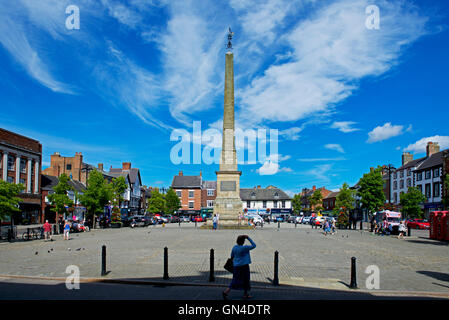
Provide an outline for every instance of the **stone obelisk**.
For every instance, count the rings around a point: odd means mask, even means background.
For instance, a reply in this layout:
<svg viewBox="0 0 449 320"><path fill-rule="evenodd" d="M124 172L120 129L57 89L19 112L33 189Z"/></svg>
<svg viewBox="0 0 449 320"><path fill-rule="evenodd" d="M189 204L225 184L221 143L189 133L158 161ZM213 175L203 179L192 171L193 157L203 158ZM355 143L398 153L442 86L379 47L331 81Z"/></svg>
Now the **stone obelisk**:
<svg viewBox="0 0 449 320"><path fill-rule="evenodd" d="M231 41L233 34L229 28L228 41L225 64L224 110L223 125L222 148L219 169L216 173L217 177L217 196L214 203L214 214L219 214L219 228L230 228L235 229L248 227L239 222L239 215L242 214L242 202L240 196L240 179L241 171L238 171L234 131L235 133L234 104L234 75L232 46Z"/></svg>

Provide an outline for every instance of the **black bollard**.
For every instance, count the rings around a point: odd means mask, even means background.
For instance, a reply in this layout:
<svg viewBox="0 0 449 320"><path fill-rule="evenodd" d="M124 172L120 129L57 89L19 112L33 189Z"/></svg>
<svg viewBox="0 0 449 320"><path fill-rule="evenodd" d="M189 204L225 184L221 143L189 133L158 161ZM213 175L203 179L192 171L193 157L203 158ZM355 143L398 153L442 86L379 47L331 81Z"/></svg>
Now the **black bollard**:
<svg viewBox="0 0 449 320"><path fill-rule="evenodd" d="M353 289L357 289L356 271L356 259L357 258L353 257L351 259L351 279L350 288Z"/></svg>
<svg viewBox="0 0 449 320"><path fill-rule="evenodd" d="M10 227L8 230L8 236L7 234L8 242L12 242L12 231Z"/></svg>
<svg viewBox="0 0 449 320"><path fill-rule="evenodd" d="M214 249L211 249L210 252L210 269L209 282L213 282L215 281L214 270Z"/></svg>
<svg viewBox="0 0 449 320"><path fill-rule="evenodd" d="M53 235L57 234L56 233L56 225L57 224L53 225Z"/></svg>
<svg viewBox="0 0 449 320"><path fill-rule="evenodd" d="M360 230L363 230L363 220L361 220L360 223Z"/></svg>
<svg viewBox="0 0 449 320"><path fill-rule="evenodd" d="M408 226L408 232L407 234L410 238L411 234L411 228L412 227Z"/></svg>
<svg viewBox="0 0 449 320"><path fill-rule="evenodd" d="M104 244L102 247L102 258L101 271L101 275L104 276L107 274L106 269L106 247Z"/></svg>
<svg viewBox="0 0 449 320"><path fill-rule="evenodd" d="M178 225L180 228L181 224L181 220L178 220Z"/></svg>
<svg viewBox="0 0 449 320"><path fill-rule="evenodd" d="M197 220L195 218L195 229L197 226Z"/></svg>
<svg viewBox="0 0 449 320"><path fill-rule="evenodd" d="M297 226L297 220L295 218L295 229Z"/></svg>
<svg viewBox="0 0 449 320"><path fill-rule="evenodd" d="M280 227L280 220L278 220L278 230Z"/></svg>
<svg viewBox="0 0 449 320"><path fill-rule="evenodd" d="M30 240L30 228L27 228L27 240Z"/></svg>
<svg viewBox="0 0 449 320"><path fill-rule="evenodd" d="M164 249L164 271L163 280L169 280L168 269L168 249L166 246Z"/></svg>
<svg viewBox="0 0 449 320"><path fill-rule="evenodd" d="M278 251L275 251L274 260L274 272L273 285L275 286L279 286L278 269L279 260L278 253L279 255Z"/></svg>

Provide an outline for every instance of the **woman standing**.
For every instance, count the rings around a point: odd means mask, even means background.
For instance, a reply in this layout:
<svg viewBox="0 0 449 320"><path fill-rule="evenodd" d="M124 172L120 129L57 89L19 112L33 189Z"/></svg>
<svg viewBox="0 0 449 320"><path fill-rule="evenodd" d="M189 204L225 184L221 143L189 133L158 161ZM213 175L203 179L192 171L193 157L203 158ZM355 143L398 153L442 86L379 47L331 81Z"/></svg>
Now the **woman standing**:
<svg viewBox="0 0 449 320"><path fill-rule="evenodd" d="M399 239L403 238L406 231L406 228L405 221L401 221L400 225L399 226L399 232L398 239Z"/></svg>
<svg viewBox="0 0 449 320"><path fill-rule="evenodd" d="M248 299L253 297L249 294L250 288L250 272L249 265L251 262L250 254L250 250L254 249L256 245L253 240L246 235L242 235L237 237L237 245L234 246L231 252L231 257L233 260L234 269L233 270L233 278L231 283L229 287L222 293L225 300L227 300L230 289L244 290L243 298ZM245 239L247 239L252 244L244 246Z"/></svg>
<svg viewBox="0 0 449 320"><path fill-rule="evenodd" d="M69 240L69 236L70 228L71 227L69 222L66 219L64 227L64 240Z"/></svg>

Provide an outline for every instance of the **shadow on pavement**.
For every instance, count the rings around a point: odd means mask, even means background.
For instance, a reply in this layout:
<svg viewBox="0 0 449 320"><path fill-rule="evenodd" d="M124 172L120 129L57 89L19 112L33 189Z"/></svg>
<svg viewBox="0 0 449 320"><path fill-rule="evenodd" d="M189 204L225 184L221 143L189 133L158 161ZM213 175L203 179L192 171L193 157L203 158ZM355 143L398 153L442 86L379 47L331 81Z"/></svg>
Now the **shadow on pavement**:
<svg viewBox="0 0 449 320"><path fill-rule="evenodd" d="M449 282L449 274L445 273L436 272L432 271L417 271L417 273L425 275L436 279L442 281Z"/></svg>
<svg viewBox="0 0 449 320"><path fill-rule="evenodd" d="M407 240L408 242L420 244L428 244L444 246L449 246L449 242L434 240L429 239L427 240ZM421 239L425 239L427 238L423 238Z"/></svg>

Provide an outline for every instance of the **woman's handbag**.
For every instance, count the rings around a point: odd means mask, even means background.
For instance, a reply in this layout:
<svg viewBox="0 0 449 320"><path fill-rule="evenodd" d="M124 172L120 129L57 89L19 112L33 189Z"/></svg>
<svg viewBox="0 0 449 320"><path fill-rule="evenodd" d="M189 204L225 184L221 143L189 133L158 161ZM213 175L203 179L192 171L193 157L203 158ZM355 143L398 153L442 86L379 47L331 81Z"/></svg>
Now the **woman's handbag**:
<svg viewBox="0 0 449 320"><path fill-rule="evenodd" d="M224 269L230 272L231 273L233 273L233 260L232 258L228 258L228 259L224 266Z"/></svg>

